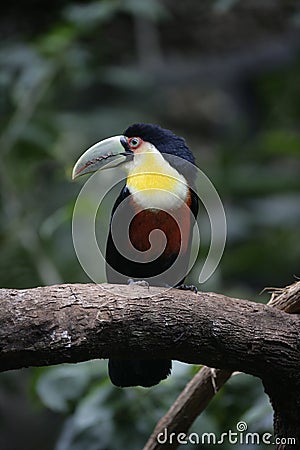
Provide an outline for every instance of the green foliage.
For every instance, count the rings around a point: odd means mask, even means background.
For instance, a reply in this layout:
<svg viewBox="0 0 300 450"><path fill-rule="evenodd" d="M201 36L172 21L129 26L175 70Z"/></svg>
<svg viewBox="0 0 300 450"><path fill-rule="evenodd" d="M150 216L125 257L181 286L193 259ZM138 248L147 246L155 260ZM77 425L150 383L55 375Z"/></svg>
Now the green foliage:
<svg viewBox="0 0 300 450"><path fill-rule="evenodd" d="M106 376L107 366L106 362L93 361L74 365L64 365L47 369L35 369L34 390L40 399L46 406L54 411L67 414L69 417L64 426L58 439L56 450L73 450L83 448L89 450L106 448L116 450L123 446L123 442L130 442L130 448L139 450L141 443L146 440L156 422L183 388L192 374L189 366L175 363L175 375L166 382L150 390L142 388L124 389L115 388L108 380Z"/></svg>
<svg viewBox="0 0 300 450"><path fill-rule="evenodd" d="M97 378L98 379L101 374L101 367L93 362L89 362L84 364L70 365L63 365L51 368L44 373L42 370L41 376L37 378L35 387L36 392L43 404L54 411L64 413L70 412L73 410L74 404L78 398L82 398L93 380ZM105 377L103 369L102 371L102 376Z"/></svg>
<svg viewBox="0 0 300 450"><path fill-rule="evenodd" d="M35 390L41 400L48 408L69 415L59 436L55 450L79 450L83 448L88 450L103 449L117 450L124 446L124 442L130 442L130 449L139 450L146 441L156 423L172 403L188 381L192 377L191 366L175 363L172 377L165 382L149 390L143 388L117 389L110 384L105 376L106 370L106 363L93 361L74 365L64 365L47 369L36 369L35 374ZM263 390L260 381L241 374L233 377L219 393L203 414L197 420L190 431L200 434L207 432L212 432L219 436L225 431L231 430L236 431L237 420L243 420L247 422L249 432L265 433L270 429L272 422L271 408L267 399L263 394ZM224 444L225 449L231 449L230 444ZM192 444L187 446L188 449L193 448ZM225 411L231 412L225 415Z"/></svg>

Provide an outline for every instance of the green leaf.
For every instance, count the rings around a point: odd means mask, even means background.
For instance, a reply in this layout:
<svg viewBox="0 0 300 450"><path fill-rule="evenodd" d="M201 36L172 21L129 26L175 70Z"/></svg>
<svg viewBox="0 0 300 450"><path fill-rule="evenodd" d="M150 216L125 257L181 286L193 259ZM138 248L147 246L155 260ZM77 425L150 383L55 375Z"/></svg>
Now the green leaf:
<svg viewBox="0 0 300 450"><path fill-rule="evenodd" d="M77 399L83 396L93 378L98 372L100 380L100 369L99 365L92 361L87 363L82 363L74 365L63 365L51 368L44 373L37 381L36 390L42 402L49 408L55 411L65 413L71 410Z"/></svg>

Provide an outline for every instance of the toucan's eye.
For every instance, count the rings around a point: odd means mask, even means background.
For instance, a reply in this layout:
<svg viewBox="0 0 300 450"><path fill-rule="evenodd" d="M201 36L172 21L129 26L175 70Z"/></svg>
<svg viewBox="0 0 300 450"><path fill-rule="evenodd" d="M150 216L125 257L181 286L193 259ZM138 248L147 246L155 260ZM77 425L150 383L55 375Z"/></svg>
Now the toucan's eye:
<svg viewBox="0 0 300 450"><path fill-rule="evenodd" d="M130 138L128 142L130 147L133 149L135 149L139 147L141 145L142 141L140 138L136 137L131 137L133 138Z"/></svg>

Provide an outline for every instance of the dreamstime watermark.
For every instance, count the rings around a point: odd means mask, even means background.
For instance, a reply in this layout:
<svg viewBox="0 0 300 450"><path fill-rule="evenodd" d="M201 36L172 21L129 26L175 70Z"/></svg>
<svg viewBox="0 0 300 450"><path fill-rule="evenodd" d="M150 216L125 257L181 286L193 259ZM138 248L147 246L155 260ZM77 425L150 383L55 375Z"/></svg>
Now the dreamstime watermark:
<svg viewBox="0 0 300 450"><path fill-rule="evenodd" d="M188 206L183 206L179 215L175 209L169 209L167 201L165 207L158 208L169 215L171 220L175 222L180 234L179 243L180 249L171 266L160 273L148 278L143 276L143 279L151 285L161 286L178 284L184 278L194 265L200 250L201 234L201 228L199 224L199 218L205 211L210 223L210 245L206 257L196 280L201 284L208 280L216 270L223 254L226 240L226 219L224 209L220 198L214 186L207 176L197 167L185 160L173 155L168 155L168 160L174 167L183 166L186 178L192 175L194 187L200 201L200 213L196 220ZM90 279L97 283L102 282L106 267L106 272L116 270L106 264L104 251L99 247L97 236L99 229L97 222L98 212L104 209L103 205L111 198L116 186L126 184L126 174L118 170L111 176L113 169L106 169L92 175L85 183L78 196L74 207L72 225L72 232L74 248L81 265ZM109 225L112 239L120 255L124 256L128 261L140 264L158 261L160 256L166 248L167 240L162 230L158 228L151 231L148 236L149 244L147 251L140 251L132 245L130 237L130 228L138 213L132 207L132 195L128 196L116 207L113 218ZM171 203L182 202L178 194L164 189L152 189L144 192L156 201L160 198L167 198ZM186 237L186 224L187 216L193 230L193 238L191 256L188 262L183 257L187 246ZM121 274L125 280L131 277ZM161 177L161 173L150 173ZM179 182L175 179L170 181Z"/></svg>
<svg viewBox="0 0 300 450"><path fill-rule="evenodd" d="M247 422L241 421L236 424L236 430L229 430L218 435L212 432L205 432L201 434L194 432L188 434L181 432L177 433L173 432L169 433L167 428L158 434L156 438L157 442L162 445L167 444L173 444L184 445L188 444L203 445L221 445L225 444L238 445L236 444L243 445L296 445L296 439L293 437L274 437L270 432L260 433L247 431L248 427Z"/></svg>

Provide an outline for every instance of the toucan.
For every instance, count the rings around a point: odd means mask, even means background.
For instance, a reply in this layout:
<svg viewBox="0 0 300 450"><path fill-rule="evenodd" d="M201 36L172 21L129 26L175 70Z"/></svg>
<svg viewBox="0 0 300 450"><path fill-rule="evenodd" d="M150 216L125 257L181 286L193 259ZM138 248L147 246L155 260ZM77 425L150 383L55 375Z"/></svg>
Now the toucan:
<svg viewBox="0 0 300 450"><path fill-rule="evenodd" d="M195 187L196 168L194 156L183 138L176 135L171 131L154 124L136 123L127 128L122 135L115 136L102 140L91 147L79 158L73 169L73 180L81 175L94 172L106 168L119 167L125 170L125 183L112 209L110 224L106 247L106 273L108 282L113 283L126 284L130 279L134 282L145 282L151 285L185 288L184 281L187 274L191 248L193 228L198 211L198 198ZM108 365L110 379L114 385L121 387L138 386L149 387L157 384L171 373L172 361L161 359L138 360L110 359Z"/></svg>

